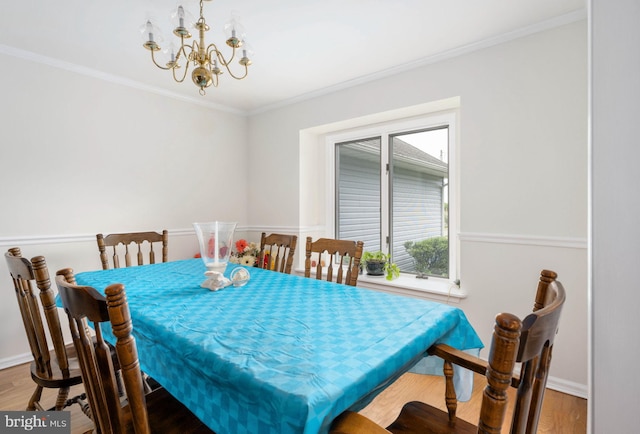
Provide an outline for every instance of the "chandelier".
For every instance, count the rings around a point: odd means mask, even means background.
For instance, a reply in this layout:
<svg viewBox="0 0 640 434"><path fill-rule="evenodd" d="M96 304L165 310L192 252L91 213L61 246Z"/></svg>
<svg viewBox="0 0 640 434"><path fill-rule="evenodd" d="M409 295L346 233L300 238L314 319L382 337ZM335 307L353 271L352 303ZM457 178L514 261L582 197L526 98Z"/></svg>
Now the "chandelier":
<svg viewBox="0 0 640 434"><path fill-rule="evenodd" d="M178 48L172 41L166 49L161 49L159 42L162 42L162 35L159 29L148 19L141 29L144 41L143 46L150 51L153 63L159 68L165 70L171 70L175 82L183 83L191 66L193 69L191 75L193 82L200 88L199 92L203 97L206 93L205 88L212 86L217 87L219 77L223 72L222 67L235 79L240 80L246 77L248 73L248 66L252 63L248 56L248 51L244 37L244 33L237 17L233 17L225 26L228 38L225 43L232 49L230 57L228 61L214 43L207 45L205 41L205 33L210 30L203 15L203 2L208 0L199 0L200 12L199 17L195 22L189 23L193 19L180 3L171 16L173 27L173 33L179 40ZM236 56L241 51L238 62L241 76L234 74L231 69L231 64ZM163 62L158 60L155 53L161 50L165 53L167 61ZM189 44L192 35L189 30L192 26L197 32L197 39Z"/></svg>

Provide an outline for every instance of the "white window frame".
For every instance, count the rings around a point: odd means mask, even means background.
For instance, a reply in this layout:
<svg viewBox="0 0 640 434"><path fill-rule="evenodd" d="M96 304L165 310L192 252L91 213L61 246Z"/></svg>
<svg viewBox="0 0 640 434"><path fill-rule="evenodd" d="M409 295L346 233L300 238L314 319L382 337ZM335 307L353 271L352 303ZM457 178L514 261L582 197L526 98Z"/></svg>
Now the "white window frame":
<svg viewBox="0 0 640 434"><path fill-rule="evenodd" d="M326 159L328 178L328 184L326 203L326 217L328 236L335 236L335 218L336 214L335 203L336 187L335 156L336 144L364 138L381 137L381 172L382 176L381 191L381 206L383 210L381 218L382 236L383 241L389 234L389 215L390 209L389 180L390 174L386 170L386 164L389 159L389 137L404 132L428 129L446 125L449 131L448 158L449 168L449 278L430 277L429 279L418 279L411 275L404 275L392 281L360 275L357 285L403 293L414 291L424 291L432 293L438 298L455 301L466 296L466 292L459 287L459 244L458 229L459 225L458 152L458 110L443 111L409 118L399 119L326 134L325 139Z"/></svg>

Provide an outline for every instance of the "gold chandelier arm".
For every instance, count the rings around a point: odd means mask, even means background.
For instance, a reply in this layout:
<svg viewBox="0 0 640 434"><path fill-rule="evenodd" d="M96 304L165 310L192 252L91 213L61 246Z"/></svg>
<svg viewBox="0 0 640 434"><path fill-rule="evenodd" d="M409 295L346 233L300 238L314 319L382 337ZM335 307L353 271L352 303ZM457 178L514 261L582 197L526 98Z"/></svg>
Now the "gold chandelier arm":
<svg viewBox="0 0 640 434"><path fill-rule="evenodd" d="M233 48L232 56L228 61L224 58L223 54L217 49L216 45L212 43L207 48L207 56L212 62L215 55L219 62L234 79L239 80L244 79L248 74L248 65L244 65L245 70L243 75L239 76L235 75L231 69L230 65L234 58L236 53L236 48Z"/></svg>
<svg viewBox="0 0 640 434"><path fill-rule="evenodd" d="M188 57L190 61L199 62L201 56L200 55L200 46L197 41L193 41L193 43L191 47L191 52L189 56Z"/></svg>
<svg viewBox="0 0 640 434"><path fill-rule="evenodd" d="M168 70L173 69L173 68L160 65L161 64L157 63L156 58L155 60L154 50L151 50L151 57L154 64L159 68L163 70Z"/></svg>
<svg viewBox="0 0 640 434"><path fill-rule="evenodd" d="M185 61L188 61L188 55L185 47L189 47L189 45L184 43L184 37L181 36L180 41L180 47L177 52L175 57L175 61L176 63L180 60L181 56L181 55L185 57Z"/></svg>
<svg viewBox="0 0 640 434"><path fill-rule="evenodd" d="M182 83L185 79L187 75L189 68L189 62L187 62L184 69L184 73L182 76L182 78L177 77L176 73L177 67L176 68L172 68L172 72L174 80L179 83Z"/></svg>
<svg viewBox="0 0 640 434"><path fill-rule="evenodd" d="M248 74L248 66L246 65L244 65L245 71L243 75L241 76L235 76L227 64L225 67L228 72L234 79L239 80L244 79Z"/></svg>
<svg viewBox="0 0 640 434"><path fill-rule="evenodd" d="M233 48L231 58L227 61L223 55L214 43L211 43L207 48L207 52L208 58L213 60L213 54L217 58L221 65L225 66L228 70L229 66L228 65L232 62L235 57L236 53L236 48Z"/></svg>
<svg viewBox="0 0 640 434"><path fill-rule="evenodd" d="M183 43L178 51L176 55L176 65L181 56L183 56L185 60L184 74L183 72L182 78L179 78L176 73L177 67L172 68L172 72L174 80L179 83L182 83L185 79L188 73L190 64L189 54L187 52L187 47L190 47L193 52L196 43L194 41L194 46L185 45L183 37L181 39Z"/></svg>

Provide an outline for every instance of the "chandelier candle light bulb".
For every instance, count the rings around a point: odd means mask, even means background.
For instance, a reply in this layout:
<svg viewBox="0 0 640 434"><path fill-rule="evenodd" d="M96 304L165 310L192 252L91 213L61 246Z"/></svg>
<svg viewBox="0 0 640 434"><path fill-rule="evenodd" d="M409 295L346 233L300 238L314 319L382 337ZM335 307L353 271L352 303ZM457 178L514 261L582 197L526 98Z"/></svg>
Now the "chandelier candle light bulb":
<svg viewBox="0 0 640 434"><path fill-rule="evenodd" d="M149 43L153 43L154 41L153 25L152 24L149 20L148 22L147 20L145 28L148 35L148 39Z"/></svg>
<svg viewBox="0 0 640 434"><path fill-rule="evenodd" d="M214 43L207 45L205 41L205 33L210 30L203 15L203 2L208 0L200 0L200 14L195 23L191 23L191 16L180 3L171 18L174 24L173 34L179 38L180 45L178 49L170 48L170 59L164 64L157 59L155 53L161 49L159 42L160 32L149 19L142 27L142 32L144 40L143 47L150 51L152 62L159 68L165 70L171 70L173 77L176 82L182 83L186 77L190 68L193 68L191 73L193 82L200 88L199 94L206 95L205 89L211 86L217 87L219 77L223 72L222 68L226 69L230 76L238 81L244 79L248 73L248 67L252 62L249 57L251 50L247 49L244 32L237 16L233 15L231 21L225 25L225 30L229 36L225 43L233 50L228 60ZM240 75L234 74L231 69L231 64L236 56L236 51L243 47L242 54L238 62L244 69L244 73ZM189 30L190 26L196 29L198 34L197 39L189 45L188 41L192 36ZM182 67L181 61L185 64L183 73L179 74L178 70Z"/></svg>
<svg viewBox="0 0 640 434"><path fill-rule="evenodd" d="M178 11L179 23L179 27L177 28L184 28L184 9L182 5L179 5L177 11ZM180 36L180 33L177 35Z"/></svg>

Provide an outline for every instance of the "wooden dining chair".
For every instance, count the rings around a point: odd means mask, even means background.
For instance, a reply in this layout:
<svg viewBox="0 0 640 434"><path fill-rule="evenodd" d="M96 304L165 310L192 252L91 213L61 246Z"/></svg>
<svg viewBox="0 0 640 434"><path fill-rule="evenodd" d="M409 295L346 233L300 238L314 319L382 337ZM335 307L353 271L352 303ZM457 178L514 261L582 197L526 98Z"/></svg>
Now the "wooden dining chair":
<svg viewBox="0 0 640 434"><path fill-rule="evenodd" d="M92 287L76 285L73 271L67 268L57 272L56 282L69 322L74 344L80 358L80 365L94 424L98 433L139 434L159 433L172 434L214 434L209 428L161 386L147 393L140 368L129 309L123 284L112 284L105 289L106 298ZM117 378L108 345L104 339L101 324L109 321L116 340L115 346L118 360L122 368L121 373L126 399L121 399L117 385ZM94 339L85 325L88 321L96 333Z"/></svg>
<svg viewBox="0 0 640 434"><path fill-rule="evenodd" d="M293 235L273 234L267 235L263 232L261 236L260 249L258 260L258 267L285 273L290 275L297 242L297 236Z"/></svg>
<svg viewBox="0 0 640 434"><path fill-rule="evenodd" d="M324 268L326 268L326 280L333 281L335 269L336 282L352 286L356 286L359 273L359 267L364 245L362 241L339 240L333 239L321 238L313 242L311 237L307 237L306 242L305 277L311 277L313 271L313 275L317 280L322 280Z"/></svg>
<svg viewBox="0 0 640 434"><path fill-rule="evenodd" d="M396 420L385 429L360 414L348 411L337 417L330 430L331 434L373 434L392 433L396 434L441 433L500 433L504 422L507 405L507 390L510 386L518 389L513 409L510 433L515 434L536 434L548 375L555 336L557 332L559 320L566 296L562 284L555 280L557 275L554 271L542 270L534 305L534 311L521 321L512 314L499 314L497 317L488 362L443 344L434 345L428 349L428 354L444 358L446 412L416 400L405 404ZM483 396L478 424L474 425L456 417L457 401L453 381L453 364L469 369L487 377L487 384ZM515 364L520 364L520 372L518 376L513 375Z"/></svg>
<svg viewBox="0 0 640 434"><path fill-rule="evenodd" d="M110 269L109 258L107 252L107 247L111 247L111 256L113 268L120 268L120 257L122 254L126 268L132 265L129 249L131 244L135 244L137 265L143 265L145 256L143 252L148 248L148 263L152 264L156 262L156 257L154 249L154 243L161 243L161 248L162 262L168 262L168 231L163 229L162 233L152 232L116 233L105 236L101 233L96 235L102 266L104 270ZM121 243L123 247L118 247Z"/></svg>
<svg viewBox="0 0 640 434"><path fill-rule="evenodd" d="M27 410L44 410L41 401L43 388L58 389L55 406L45 410L61 410L74 403L84 404L82 394L69 399L70 387L82 383L82 378L75 349L72 344L65 346L57 309L46 262L44 256L37 256L29 260L22 257L20 248L10 248L4 255L13 283L21 315L33 358L30 367L31 377L36 384L36 388L27 405ZM35 292L36 285L39 290L39 298ZM46 320L46 327L43 321L43 313ZM47 330L51 340L47 339ZM50 344L54 346L50 351Z"/></svg>

